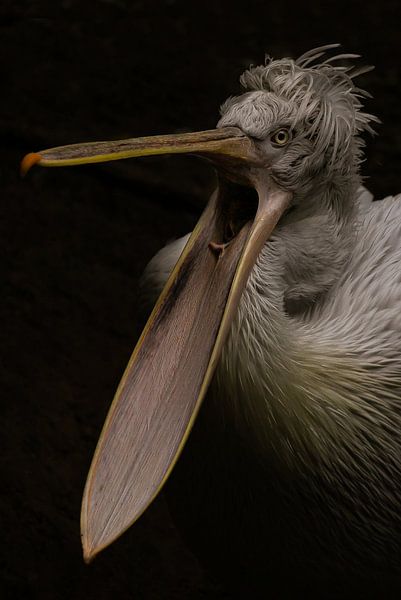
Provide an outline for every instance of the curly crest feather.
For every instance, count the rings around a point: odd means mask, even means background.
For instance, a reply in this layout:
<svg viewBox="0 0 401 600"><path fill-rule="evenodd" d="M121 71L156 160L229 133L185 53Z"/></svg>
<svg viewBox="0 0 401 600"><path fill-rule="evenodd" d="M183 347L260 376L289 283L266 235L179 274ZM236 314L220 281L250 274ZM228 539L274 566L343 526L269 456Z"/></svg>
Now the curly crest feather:
<svg viewBox="0 0 401 600"><path fill-rule="evenodd" d="M344 157L356 136L365 131L374 134L371 124L380 122L378 118L362 110L362 99L370 95L355 85L354 78L374 68L369 66L359 67L334 65L338 60L358 58L356 54L340 54L316 63L318 59L325 55L327 50L337 47L337 43L310 50L297 59L286 58L275 60L266 56L266 64L247 69L240 78L240 82L247 92L265 91L275 96L278 114L281 106L286 106L286 113L290 109L291 128L298 129L297 134L314 142L314 156L330 153L328 164L332 168L340 156ZM354 154L356 162L360 162L363 143L361 139L355 139ZM222 114L231 106L235 99L231 98L222 107Z"/></svg>

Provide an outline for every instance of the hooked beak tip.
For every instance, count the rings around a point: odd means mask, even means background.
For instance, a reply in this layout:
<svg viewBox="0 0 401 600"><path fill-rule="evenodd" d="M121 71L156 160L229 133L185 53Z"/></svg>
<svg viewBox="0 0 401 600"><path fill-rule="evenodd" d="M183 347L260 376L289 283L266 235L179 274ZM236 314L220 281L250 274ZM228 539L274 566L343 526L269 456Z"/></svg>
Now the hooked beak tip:
<svg viewBox="0 0 401 600"><path fill-rule="evenodd" d="M27 173L32 167L33 166L38 163L42 160L42 156L38 153L36 153L32 152L25 155L21 162L20 169L20 173L21 177L25 177Z"/></svg>

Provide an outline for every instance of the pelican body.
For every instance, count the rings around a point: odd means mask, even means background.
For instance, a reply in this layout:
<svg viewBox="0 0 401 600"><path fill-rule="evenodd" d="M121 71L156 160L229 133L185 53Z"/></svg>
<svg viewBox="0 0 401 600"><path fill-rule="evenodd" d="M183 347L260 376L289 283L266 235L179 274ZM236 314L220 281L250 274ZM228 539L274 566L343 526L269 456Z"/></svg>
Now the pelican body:
<svg viewBox="0 0 401 600"><path fill-rule="evenodd" d="M171 512L181 532L203 563L244 597L293 598L401 597L401 204L396 196L376 202L361 184L362 135L378 119L362 110L365 93L354 85L354 78L368 69L339 66L335 60L356 55L325 56L334 45L312 50L298 59L268 60L265 65L249 69L240 77L245 93L224 102L216 131L60 147L26 156L24 171L36 162L44 166L59 166L169 152L192 152L207 158L218 170L218 186L193 233L161 250L148 265L143 280L144 293L155 306L118 389L94 457L83 500L82 521L84 553L87 561L110 543L138 518L165 484Z"/></svg>
<svg viewBox="0 0 401 600"><path fill-rule="evenodd" d="M287 241L295 239L298 224L284 221L261 253L244 292L208 394L182 456L166 486L170 510L188 544L211 570L240 590L240 597L265 591L260 597L295 598L371 598L400 597L401 543L401 461L400 358L401 346L399 304L401 300L401 205L393 196L376 203L366 190L355 191L353 225L355 236L342 262L337 263L335 281L329 286L322 266L321 283L306 279ZM149 265L144 280L156 282L182 248L179 241L162 250ZM299 230L305 253L327 243L328 232L320 218L310 222L310 237ZM273 283L288 261L299 268L292 281Z"/></svg>

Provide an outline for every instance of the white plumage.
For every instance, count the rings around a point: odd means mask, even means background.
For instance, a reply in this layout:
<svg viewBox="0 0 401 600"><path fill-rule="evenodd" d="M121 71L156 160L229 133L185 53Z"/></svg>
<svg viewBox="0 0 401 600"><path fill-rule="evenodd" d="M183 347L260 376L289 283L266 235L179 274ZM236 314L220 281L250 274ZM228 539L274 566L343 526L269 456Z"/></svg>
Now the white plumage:
<svg viewBox="0 0 401 600"><path fill-rule="evenodd" d="M278 229L258 259L246 288L217 372L218 384L229 391L230 398L240 396L242 387L247 392L260 388L259 398L254 407L257 419L262 408L273 420L301 410L300 424L308 426L308 418L315 420L317 407L319 418L330 420L331 408L327 393L333 401L333 391L337 393L336 407L345 410L349 401L355 409L355 401L360 400L360 409L369 412L373 407L353 393L350 398L338 385L350 378L350 390L366 387L366 393L375 394L378 401L394 394L394 385L401 385L401 197L391 196L376 202L366 189L360 188L355 199L356 211L352 222L353 242L347 248L347 258L340 266L339 280L332 284L332 278L323 271L315 280L303 281L303 266L299 258L302 244L306 241L317 246L315 237L308 237L308 230L315 231L314 221L321 222L321 217L296 224L300 237L291 223ZM188 239L189 234L161 249L150 262L144 274L142 284L148 295L149 304L153 305L164 286ZM280 394L280 379L288 386L288 377L300 392L295 407L288 404L293 394L282 390L283 398L273 401L267 396ZM317 390L308 389L317 383L316 378L320 378L320 385L326 387L326 396L317 397ZM253 410L248 401L242 410ZM351 381L358 373L364 380ZM332 383L338 390L328 391ZM269 438L274 431L265 431ZM311 273L318 271L314 264ZM312 261L320 262L317 255ZM294 260L290 268L288 260ZM235 410L232 404L227 410Z"/></svg>
<svg viewBox="0 0 401 600"><path fill-rule="evenodd" d="M351 82L358 72L346 67L333 67L330 61L310 66L321 55L320 48L295 61L283 59L249 70L240 78L246 93L223 104L219 126L237 126L257 142L271 160L270 174L281 186L294 191L293 210L284 215L259 255L243 293L199 420L167 489L174 518L201 559L237 586L247 577L263 583L257 589L280 589L283 596L304 593L309 597L385 597L392 592L401 596L401 196L376 201L360 183L359 167L363 143L358 135L377 119L361 111L364 93ZM167 246L154 257L146 269L144 284L154 301L185 245L187 236ZM285 125L291 139L284 155L276 158L274 146L268 140L274 131Z"/></svg>
<svg viewBox="0 0 401 600"><path fill-rule="evenodd" d="M354 84L354 78L371 68L355 69L335 62L356 55L324 56L332 45L309 51L298 59L268 59L264 65L248 69L240 78L245 92L224 102L216 130L201 132L66 146L27 155L21 167L25 171L33 164L56 166L172 152L194 152L209 158L217 168L220 182L190 238L185 236L160 251L147 266L142 286L151 304L165 287L137 345L115 397L92 464L83 500L82 523L84 554L88 560L119 536L146 508L170 476L166 489L175 522L203 562L238 589L245 584L242 597L294 597L380 598L401 597L401 196L376 201L361 185L362 136L379 120L362 109L366 93Z"/></svg>
<svg viewBox="0 0 401 600"><path fill-rule="evenodd" d="M295 498L299 495L311 502L311 519L325 523L312 540L323 553L318 557L315 547L310 555L320 560L312 570L325 580L329 577L327 563L338 563L340 572L353 581L380 580L380 573L387 570L397 581L400 573L401 537L401 196L389 197L377 202L366 189L360 187L354 199L354 210L350 212L346 251L335 266L323 264L330 254L325 248L326 239L317 240L323 217L312 217L279 227L259 256L243 295L204 407L205 415L194 434L197 441L185 451L178 484L182 502L177 501L177 491L173 495L173 512L188 511L208 530L209 517L204 515L213 484L213 502L222 503L220 519L226 513L235 531L228 492L219 491L225 468L235 476L238 456L231 450L219 465L215 453L224 453L224 439L229 428L235 449L239 439L265 465L267 472L274 471L274 504L279 497L280 510L273 518L282 519L299 510ZM148 265L142 282L155 301L187 240L186 236L163 248ZM294 540L277 539L270 531L270 519L250 508L244 499L246 528L283 546L277 553L290 572L293 567ZM203 535L185 521L182 528L188 530L196 551ZM241 482L233 488L238 496L258 494L258 483L243 490ZM302 262L302 248L308 257L309 271ZM202 483L198 483L191 471L203 473ZM317 247L323 256L309 254L310 247ZM305 580L315 581L304 566ZM239 548L247 543L237 539ZM219 552L228 551L224 543ZM308 532L293 534L308 537ZM187 506L195 502L192 512ZM338 593L344 597L344 587Z"/></svg>

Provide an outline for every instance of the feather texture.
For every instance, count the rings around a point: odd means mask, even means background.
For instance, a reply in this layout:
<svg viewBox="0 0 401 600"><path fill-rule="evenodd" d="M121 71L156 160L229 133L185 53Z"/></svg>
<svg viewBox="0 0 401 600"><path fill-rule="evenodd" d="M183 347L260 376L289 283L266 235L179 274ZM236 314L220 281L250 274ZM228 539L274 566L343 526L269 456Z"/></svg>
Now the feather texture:
<svg viewBox="0 0 401 600"><path fill-rule="evenodd" d="M334 44L310 51L298 59L267 60L265 65L250 68L240 77L246 93L223 103L219 126L238 126L270 152L272 176L285 188L294 190L294 210L284 217L264 247L252 271L227 340L203 412L172 482L178 481L182 496L172 494L172 510L185 531L194 533L196 547L206 562L227 562L240 573L241 569L278 579L285 589L284 573L293 572L294 581L327 582L337 597L362 597L366 590L385 598L385 585L391 580L401 590L401 265L401 195L374 202L371 194L359 185L363 143L360 135L379 120L363 111L362 100L368 95L354 85L354 78L367 70L336 65L355 56L343 54L317 63ZM187 241L183 237L159 252L144 273L147 289L156 296ZM292 141L276 160L269 141L272 132L285 125L293 132ZM196 531L192 523L198 519L205 525Z"/></svg>

